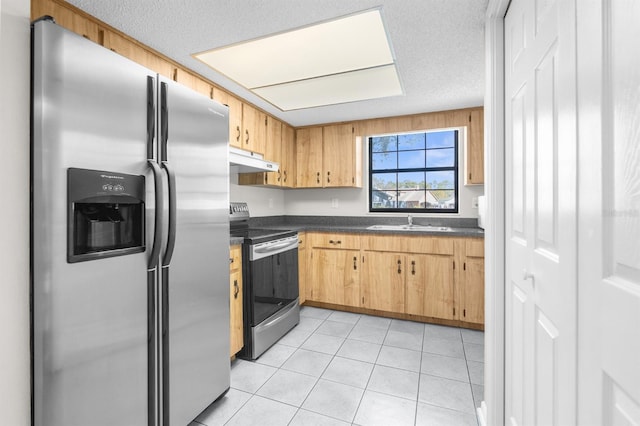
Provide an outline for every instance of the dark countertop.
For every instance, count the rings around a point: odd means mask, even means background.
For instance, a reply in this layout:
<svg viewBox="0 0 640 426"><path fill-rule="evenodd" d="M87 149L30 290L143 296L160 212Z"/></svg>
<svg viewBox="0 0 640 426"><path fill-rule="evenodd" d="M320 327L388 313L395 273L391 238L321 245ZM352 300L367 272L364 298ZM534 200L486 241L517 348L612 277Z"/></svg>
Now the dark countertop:
<svg viewBox="0 0 640 426"><path fill-rule="evenodd" d="M243 237L230 237L230 245L238 245L243 243L244 239Z"/></svg>
<svg viewBox="0 0 640 426"><path fill-rule="evenodd" d="M465 218L432 218L414 217L412 222L416 225L431 225L437 227L450 227L451 231L423 230L390 230L366 229L372 225L404 225L408 223L406 217L374 217L334 216L273 216L267 217L250 218L250 227L260 228L287 229L298 231L339 232L364 234L411 235L454 237L471 237L484 238L484 230L477 227L477 220Z"/></svg>

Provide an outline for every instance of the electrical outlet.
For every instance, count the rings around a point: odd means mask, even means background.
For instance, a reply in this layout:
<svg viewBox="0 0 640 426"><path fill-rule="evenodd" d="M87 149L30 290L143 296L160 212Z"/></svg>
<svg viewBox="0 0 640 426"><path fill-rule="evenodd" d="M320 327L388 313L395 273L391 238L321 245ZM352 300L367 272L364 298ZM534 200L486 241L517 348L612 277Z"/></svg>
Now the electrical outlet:
<svg viewBox="0 0 640 426"><path fill-rule="evenodd" d="M339 200L336 198L332 198L331 200L331 204L332 208L339 208Z"/></svg>
<svg viewBox="0 0 640 426"><path fill-rule="evenodd" d="M472 208L477 209L478 209L478 197L473 197L472 200Z"/></svg>

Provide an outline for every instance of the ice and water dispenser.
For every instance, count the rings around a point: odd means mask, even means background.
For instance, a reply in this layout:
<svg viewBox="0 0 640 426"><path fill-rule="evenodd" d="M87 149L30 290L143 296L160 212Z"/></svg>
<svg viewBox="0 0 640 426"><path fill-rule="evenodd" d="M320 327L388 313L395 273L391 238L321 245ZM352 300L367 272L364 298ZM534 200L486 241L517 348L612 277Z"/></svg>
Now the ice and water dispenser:
<svg viewBox="0 0 640 426"><path fill-rule="evenodd" d="M68 192L68 242L67 261L71 263L141 252L145 250L145 177L114 172L69 168L67 172Z"/></svg>

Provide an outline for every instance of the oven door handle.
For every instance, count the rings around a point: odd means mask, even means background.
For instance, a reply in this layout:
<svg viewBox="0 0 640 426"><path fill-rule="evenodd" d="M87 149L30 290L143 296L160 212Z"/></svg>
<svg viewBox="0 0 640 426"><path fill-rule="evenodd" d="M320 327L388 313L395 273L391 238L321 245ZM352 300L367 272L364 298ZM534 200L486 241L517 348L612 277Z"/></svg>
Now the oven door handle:
<svg viewBox="0 0 640 426"><path fill-rule="evenodd" d="M298 299L297 298L294 302L289 305L291 306L286 307L277 313L277 315L268 322L259 324L260 329L261 328L266 328L275 324L285 319L288 313L297 307L298 303Z"/></svg>
<svg viewBox="0 0 640 426"><path fill-rule="evenodd" d="M254 253L265 254L276 254L283 251L288 248L293 246L297 247L298 243L297 237L294 239L288 240L281 243L265 246L267 247L260 247L254 248Z"/></svg>

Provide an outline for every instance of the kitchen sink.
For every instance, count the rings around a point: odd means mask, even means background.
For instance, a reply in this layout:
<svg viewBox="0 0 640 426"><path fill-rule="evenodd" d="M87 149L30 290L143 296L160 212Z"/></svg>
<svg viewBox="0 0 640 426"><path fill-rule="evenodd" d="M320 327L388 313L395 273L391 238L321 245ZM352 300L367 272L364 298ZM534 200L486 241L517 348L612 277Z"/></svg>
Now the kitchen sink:
<svg viewBox="0 0 640 426"><path fill-rule="evenodd" d="M426 231L445 232L449 232L453 231L453 228L444 226L440 226L408 224L401 225L373 225L366 228L370 230L405 231Z"/></svg>

